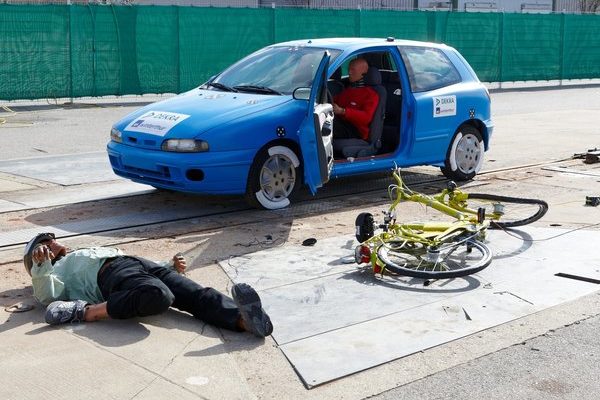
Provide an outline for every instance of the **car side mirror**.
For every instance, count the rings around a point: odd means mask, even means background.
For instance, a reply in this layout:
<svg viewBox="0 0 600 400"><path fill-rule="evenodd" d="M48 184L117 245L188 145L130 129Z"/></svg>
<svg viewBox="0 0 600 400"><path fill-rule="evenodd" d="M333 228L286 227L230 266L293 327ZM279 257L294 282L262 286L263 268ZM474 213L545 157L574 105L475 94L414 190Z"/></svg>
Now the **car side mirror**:
<svg viewBox="0 0 600 400"><path fill-rule="evenodd" d="M307 87L297 87L293 92L293 98L297 100L309 100L310 98L311 88Z"/></svg>

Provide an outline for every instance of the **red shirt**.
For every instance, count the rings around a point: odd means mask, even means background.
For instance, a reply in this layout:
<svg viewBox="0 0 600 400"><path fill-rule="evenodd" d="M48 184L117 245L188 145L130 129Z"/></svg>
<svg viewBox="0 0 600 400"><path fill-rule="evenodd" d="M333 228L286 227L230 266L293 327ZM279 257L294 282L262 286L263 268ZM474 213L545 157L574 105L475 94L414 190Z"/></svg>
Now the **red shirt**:
<svg viewBox="0 0 600 400"><path fill-rule="evenodd" d="M345 115L336 117L342 117L349 121L357 128L361 135L362 139L368 140L369 136L369 125L372 120L379 101L378 93L372 88L367 86L365 87L348 87L334 98L334 102L345 109Z"/></svg>

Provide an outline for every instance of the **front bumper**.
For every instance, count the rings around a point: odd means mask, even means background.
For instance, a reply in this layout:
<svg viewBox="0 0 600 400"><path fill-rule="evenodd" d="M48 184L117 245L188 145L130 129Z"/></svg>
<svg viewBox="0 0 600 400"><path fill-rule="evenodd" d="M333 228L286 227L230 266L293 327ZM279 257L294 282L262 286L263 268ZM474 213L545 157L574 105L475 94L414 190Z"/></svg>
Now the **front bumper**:
<svg viewBox="0 0 600 400"><path fill-rule="evenodd" d="M112 141L107 144L107 150L112 169L117 175L136 182L162 188L178 191L207 194L245 194L248 172L256 151L253 149L224 152L180 153L144 149L133 147Z"/></svg>

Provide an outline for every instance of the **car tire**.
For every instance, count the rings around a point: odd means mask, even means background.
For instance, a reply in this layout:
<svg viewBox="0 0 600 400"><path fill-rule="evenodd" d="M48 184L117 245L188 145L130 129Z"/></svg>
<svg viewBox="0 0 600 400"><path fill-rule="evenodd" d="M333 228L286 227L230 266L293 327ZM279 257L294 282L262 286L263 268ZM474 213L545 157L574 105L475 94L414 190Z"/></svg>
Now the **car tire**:
<svg viewBox="0 0 600 400"><path fill-rule="evenodd" d="M358 242L362 243L367 240L374 236L375 227L374 218L371 213L360 213L357 217L355 221L355 236Z"/></svg>
<svg viewBox="0 0 600 400"><path fill-rule="evenodd" d="M476 128L470 125L462 125L455 134L447 151L445 163L441 170L446 177L457 181L463 181L472 179L478 173L482 166L485 148L481 134Z"/></svg>
<svg viewBox="0 0 600 400"><path fill-rule="evenodd" d="M249 171L245 198L248 203L255 208L272 210L287 207L290 203L290 199L295 195L302 183L302 170L299 159L295 152L287 146L277 145L262 149L257 155Z"/></svg>

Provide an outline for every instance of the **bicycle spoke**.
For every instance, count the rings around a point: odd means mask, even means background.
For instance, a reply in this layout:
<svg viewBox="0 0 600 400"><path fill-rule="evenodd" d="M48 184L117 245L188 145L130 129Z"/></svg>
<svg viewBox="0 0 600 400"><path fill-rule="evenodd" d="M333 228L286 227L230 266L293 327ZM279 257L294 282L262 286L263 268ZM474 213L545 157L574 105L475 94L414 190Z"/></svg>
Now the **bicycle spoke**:
<svg viewBox="0 0 600 400"><path fill-rule="evenodd" d="M461 239L455 242L449 243L441 249L428 248L419 243L408 242L400 246L393 246L399 242L387 243L378 248L377 254L389 270L401 274L422 278L447 278L467 275L485 268L491 262L491 254L488 248L483 243L470 239Z"/></svg>

